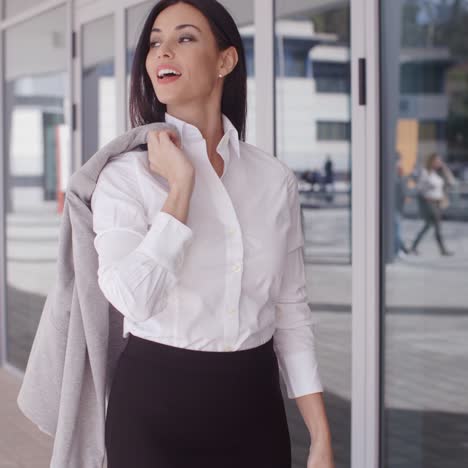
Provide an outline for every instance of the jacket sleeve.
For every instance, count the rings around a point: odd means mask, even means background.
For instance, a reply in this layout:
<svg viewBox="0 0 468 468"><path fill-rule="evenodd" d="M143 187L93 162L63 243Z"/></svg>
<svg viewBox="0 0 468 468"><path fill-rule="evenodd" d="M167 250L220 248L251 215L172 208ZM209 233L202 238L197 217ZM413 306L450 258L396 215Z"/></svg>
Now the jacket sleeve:
<svg viewBox="0 0 468 468"><path fill-rule="evenodd" d="M157 314L166 307L169 294L177 283L186 252L193 239L193 230L167 212L159 211L151 220L147 220L136 175L135 167L130 157L123 156L107 163L99 175L91 201L91 206L93 213L93 229L96 234L94 244L99 258L98 283L105 297L125 316L135 321L144 321ZM148 229L148 221L152 224Z"/></svg>
<svg viewBox="0 0 468 468"><path fill-rule="evenodd" d="M288 207L291 215L288 236L288 251L279 294L275 304L276 322L276 328L274 334L274 347L278 360L279 368L286 386L288 398L296 398L304 395L323 391L315 350L315 343L312 316L307 299L305 271L303 247L304 243L297 180L293 172L288 168L287 184L288 192Z"/></svg>

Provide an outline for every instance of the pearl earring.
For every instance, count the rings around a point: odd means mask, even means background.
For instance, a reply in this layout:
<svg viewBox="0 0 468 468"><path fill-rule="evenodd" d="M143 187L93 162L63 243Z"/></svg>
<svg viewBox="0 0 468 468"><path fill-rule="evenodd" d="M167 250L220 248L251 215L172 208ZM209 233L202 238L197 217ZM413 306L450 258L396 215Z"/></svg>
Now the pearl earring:
<svg viewBox="0 0 468 468"><path fill-rule="evenodd" d="M222 74L217 75L220 77L222 77Z"/></svg>

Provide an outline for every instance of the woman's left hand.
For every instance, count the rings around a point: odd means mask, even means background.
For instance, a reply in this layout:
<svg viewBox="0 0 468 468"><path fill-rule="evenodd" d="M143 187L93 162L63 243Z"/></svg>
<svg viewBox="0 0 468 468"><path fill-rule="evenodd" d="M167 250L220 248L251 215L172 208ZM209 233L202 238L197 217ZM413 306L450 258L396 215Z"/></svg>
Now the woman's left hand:
<svg viewBox="0 0 468 468"><path fill-rule="evenodd" d="M330 444L316 444L313 446L311 445L309 449L309 454L307 462L307 468L335 468L333 457L332 449Z"/></svg>

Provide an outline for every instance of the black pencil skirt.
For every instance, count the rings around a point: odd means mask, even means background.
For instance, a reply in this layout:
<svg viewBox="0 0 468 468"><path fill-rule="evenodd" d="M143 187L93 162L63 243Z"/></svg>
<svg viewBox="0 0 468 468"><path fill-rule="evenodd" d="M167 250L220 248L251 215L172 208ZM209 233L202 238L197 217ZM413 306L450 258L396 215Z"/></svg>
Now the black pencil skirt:
<svg viewBox="0 0 468 468"><path fill-rule="evenodd" d="M262 345L251 349L228 352L190 350L150 341L131 334L117 365L108 402L105 427L107 468L291 468L290 437L279 380L279 371L272 338Z"/></svg>

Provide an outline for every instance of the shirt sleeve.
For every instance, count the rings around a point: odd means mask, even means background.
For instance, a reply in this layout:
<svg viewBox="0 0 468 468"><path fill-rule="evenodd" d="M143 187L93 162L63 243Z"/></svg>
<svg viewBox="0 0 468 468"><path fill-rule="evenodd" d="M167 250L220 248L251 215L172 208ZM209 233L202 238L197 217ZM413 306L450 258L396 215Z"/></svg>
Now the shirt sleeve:
<svg viewBox="0 0 468 468"><path fill-rule="evenodd" d="M297 179L292 171L288 168L288 201L291 219L288 235L288 250L286 262L282 278L279 296L275 304L276 322L276 328L274 334L274 347L278 360L279 368L286 386L288 398L296 398L304 395L323 391L315 350L314 326L311 311L308 305L307 296L303 247L304 241Z"/></svg>
<svg viewBox="0 0 468 468"><path fill-rule="evenodd" d="M91 206L93 213L93 230L96 234L94 245L99 257L98 283L105 297L125 316L137 322L144 321L163 310L167 306L168 295L177 283L186 252L193 239L192 229L167 212L160 211L148 222L142 201L142 193L137 181L134 161L124 155L105 164L98 178L91 200ZM149 192L145 196L152 196Z"/></svg>

